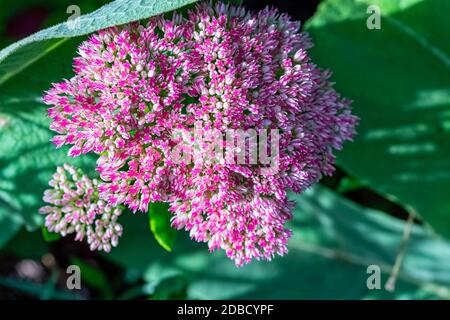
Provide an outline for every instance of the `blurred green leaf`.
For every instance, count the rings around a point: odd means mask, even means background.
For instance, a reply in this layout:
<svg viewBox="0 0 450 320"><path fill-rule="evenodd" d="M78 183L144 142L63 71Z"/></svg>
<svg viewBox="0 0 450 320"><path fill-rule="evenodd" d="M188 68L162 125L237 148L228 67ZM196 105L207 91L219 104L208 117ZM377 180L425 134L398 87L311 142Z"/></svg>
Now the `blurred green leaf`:
<svg viewBox="0 0 450 320"><path fill-rule="evenodd" d="M186 235L177 241L177 255L170 255L148 239L143 216L126 216L122 221L126 231L120 245L107 256L128 269L141 272L145 280L150 282L157 281L159 275L167 278L167 273L184 277L188 280L187 294L189 298L204 299L258 298L263 299L373 299L378 298L393 299L450 297L448 271L450 267L450 246L448 242L435 239L422 227L414 226L403 267L400 273L396 292L392 294L384 290L370 290L366 288L367 266L377 264L382 270L384 284L394 262L401 239L404 223L375 210L366 209L354 204L332 192L318 186L301 196L291 195L297 204L291 226L294 234L289 243L290 252L284 257L277 257L271 262L256 262L238 269L222 252L209 253L207 246L190 240Z"/></svg>
<svg viewBox="0 0 450 320"><path fill-rule="evenodd" d="M31 259L41 259L48 251L48 244L44 241L40 230L30 232L22 228L6 245L2 250L2 252L22 258Z"/></svg>
<svg viewBox="0 0 450 320"><path fill-rule="evenodd" d="M50 232L46 227L42 226L41 231L42 231L42 235L45 241L48 242L53 242L57 241L61 239L61 235L57 233L53 232Z"/></svg>
<svg viewBox="0 0 450 320"><path fill-rule="evenodd" d="M85 298L74 292L59 290L55 288L56 282L56 278L52 277L50 279L46 284L35 284L35 283L19 279L11 278L0 277L0 286L7 287L12 289L17 290L44 300L50 299L63 300L82 300Z"/></svg>
<svg viewBox="0 0 450 320"><path fill-rule="evenodd" d="M155 300L169 300L174 299L178 300L186 298L186 289L187 285L186 280L182 277L173 277L164 280L156 287L154 292L151 294L150 299Z"/></svg>
<svg viewBox="0 0 450 320"><path fill-rule="evenodd" d="M347 177L343 177L339 183L339 184L336 189L337 192L341 193L345 193L360 189L365 187L368 186L364 183L355 178L346 176Z"/></svg>
<svg viewBox="0 0 450 320"><path fill-rule="evenodd" d="M20 229L23 222L19 215L14 215L8 210L7 205L2 207L2 202L0 197L0 249L4 247L7 243Z"/></svg>
<svg viewBox="0 0 450 320"><path fill-rule="evenodd" d="M417 213L441 235L450 238L450 202L449 198L450 180L450 43L449 39L450 21L448 17L450 10L450 1L444 0L427 1L421 0L328 0L321 4L317 13L305 26L312 37L316 47L312 49L312 58L319 66L332 69L337 90L354 101L354 111L361 119L355 142L346 144L342 153L337 156L338 162L349 174L368 183L380 193L392 196L412 212ZM369 30L365 23L371 14L366 13L369 5L378 5L381 11L381 29Z"/></svg>
<svg viewBox="0 0 450 320"><path fill-rule="evenodd" d="M0 85L12 77L40 59L70 38L88 34L98 30L113 26L122 24L156 15L176 9L188 4L196 2L198 0L168 0L164 1L156 0L145 0L141 1L125 0L116 0L106 5L91 13L80 16L78 22L80 27L75 27L65 22L38 32L15 43L0 51Z"/></svg>
<svg viewBox="0 0 450 320"><path fill-rule="evenodd" d="M172 215L169 211L169 204L160 202L149 203L149 222L150 228L155 238L160 245L166 250L171 252L174 245L176 241L177 231L171 227L170 218L171 220Z"/></svg>
<svg viewBox="0 0 450 320"><path fill-rule="evenodd" d="M134 286L128 289L121 294L117 299L118 300L131 300L139 298L143 296L150 296L155 290L155 288L153 284L149 283L145 283L140 285Z"/></svg>

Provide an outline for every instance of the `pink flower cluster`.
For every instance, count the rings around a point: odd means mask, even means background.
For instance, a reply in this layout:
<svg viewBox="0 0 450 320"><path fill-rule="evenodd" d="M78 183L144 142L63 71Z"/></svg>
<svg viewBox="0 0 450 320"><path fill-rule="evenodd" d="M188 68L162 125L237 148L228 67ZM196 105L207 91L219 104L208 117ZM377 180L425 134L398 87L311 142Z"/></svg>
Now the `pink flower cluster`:
<svg viewBox="0 0 450 320"><path fill-rule="evenodd" d="M253 258L271 260L275 254L284 255L287 251L286 245L291 233L284 224L290 218L293 205L286 197L287 190L301 192L320 179L322 175L333 173L333 149L340 149L344 141L352 138L357 120L350 112L349 103L334 91L328 79L330 74L317 68L308 57L307 50L312 46L306 34L299 32L300 24L270 8L257 13L246 12L245 8L221 4L213 5L202 3L184 17L176 12L170 20L161 16L152 18L145 24L135 23L103 30L92 36L79 47L79 56L74 61L75 76L71 79L54 85L44 98L44 102L50 105L51 129L59 134L52 140L57 146L72 145L68 155L75 156L92 152L100 155L96 166L102 180L99 186L100 196L114 207L122 203L134 210L147 211L149 202L168 201L173 215L172 226L187 229L194 240L208 242L210 250L220 248L239 265L250 262ZM263 164L243 164L209 161L206 153L209 148L207 139L199 143L192 162L174 160L173 150L180 142L175 130L191 131L200 122L205 134L212 129L222 132L234 129L279 130L278 172L268 172Z"/></svg>
<svg viewBox="0 0 450 320"><path fill-rule="evenodd" d="M49 231L59 233L63 236L74 233L76 241L82 241L85 237L91 250L96 250L108 252L114 247L118 245L119 238L122 234L122 226L116 221L123 211L119 208L113 208L98 198L98 184L97 180L91 180L79 168L78 170L68 164L64 164L64 167L58 167L49 184L52 188L45 191L44 196L44 201L52 205L40 208L40 213L46 215L45 220L45 226Z"/></svg>

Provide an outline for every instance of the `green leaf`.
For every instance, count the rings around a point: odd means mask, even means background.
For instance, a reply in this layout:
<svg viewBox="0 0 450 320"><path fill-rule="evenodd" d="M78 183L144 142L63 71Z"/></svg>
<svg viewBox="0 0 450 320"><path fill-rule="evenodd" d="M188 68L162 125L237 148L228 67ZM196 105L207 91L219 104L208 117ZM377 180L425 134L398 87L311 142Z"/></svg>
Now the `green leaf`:
<svg viewBox="0 0 450 320"><path fill-rule="evenodd" d="M57 233L53 232L50 232L47 228L43 226L41 229L42 231L42 235L45 241L48 242L53 242L57 241L61 239L61 235Z"/></svg>
<svg viewBox="0 0 450 320"><path fill-rule="evenodd" d="M174 300L172 299L179 300L186 299L186 279L179 277L174 277L166 279L159 284L155 289L155 291L151 294L150 299L153 300Z"/></svg>
<svg viewBox="0 0 450 320"><path fill-rule="evenodd" d="M339 184L336 189L337 192L342 193L350 192L356 190L360 189L366 186L366 184L352 177L344 177L339 183Z"/></svg>
<svg viewBox="0 0 450 320"><path fill-rule="evenodd" d="M49 251L48 243L44 241L41 230L37 230L33 232L30 232L22 228L7 244L2 250L4 253L25 259L32 259L39 260Z"/></svg>
<svg viewBox="0 0 450 320"><path fill-rule="evenodd" d="M401 203L411 212L416 213L439 234L450 239L450 202L449 198L450 180L450 42L448 38L450 2L446 0L425 1L421 0L328 0L321 4L317 13L307 24L306 29L312 37L316 47L312 49L312 58L319 66L331 69L337 90L354 101L354 111L361 119L355 142L346 144L342 153L337 155L338 163L352 176L367 183L378 192L389 196ZM371 15L366 13L369 5L378 5L381 11L381 30L369 30L366 26L366 20Z"/></svg>
<svg viewBox="0 0 450 320"><path fill-rule="evenodd" d="M17 42L0 51L0 85L12 77L40 59L70 38L88 34L104 28L127 23L174 10L183 6L196 2L198 0L142 0L138 1L132 0L116 0L106 5L91 13L80 16L78 21L80 26L76 28L66 22L64 22L36 33Z"/></svg>
<svg viewBox="0 0 450 320"><path fill-rule="evenodd" d="M154 203L150 203L149 208L149 222L150 228L155 238L160 245L167 251L171 252L174 245L176 241L177 231L171 227L170 220L172 216L169 210L169 203L156 202Z"/></svg>
<svg viewBox="0 0 450 320"><path fill-rule="evenodd" d="M238 269L222 252L209 253L207 246L190 240L186 235L177 241L177 255L168 254L148 238L143 215L125 216L122 220L126 232L121 240L121 244L106 256L132 271L140 272L148 283L157 283L174 275L188 279L187 293L189 298L200 299L234 299L239 298L262 299L389 299L450 298L448 271L450 267L450 243L433 238L426 230L414 225L403 266L400 273L395 294L382 289L372 291L366 288L367 265L378 264L382 272L382 285L386 281L395 259L405 223L378 211L360 207L330 191L317 186L301 196L294 195L290 197L298 203L290 226L294 233L289 243L289 253L284 257L277 257L271 262L256 262Z"/></svg>
<svg viewBox="0 0 450 320"><path fill-rule="evenodd" d="M23 103L15 104L16 110L12 112L1 111L0 116L6 124L0 131L0 207L11 215L18 214L30 230L40 225L42 217L38 213L38 208L44 205L42 198L44 190L49 188L48 183L57 166L67 162L83 167L94 168L94 164L91 157L81 157L73 160L67 156L67 148L58 150L49 141L52 136L48 129L49 122L45 114L45 107L38 103Z"/></svg>

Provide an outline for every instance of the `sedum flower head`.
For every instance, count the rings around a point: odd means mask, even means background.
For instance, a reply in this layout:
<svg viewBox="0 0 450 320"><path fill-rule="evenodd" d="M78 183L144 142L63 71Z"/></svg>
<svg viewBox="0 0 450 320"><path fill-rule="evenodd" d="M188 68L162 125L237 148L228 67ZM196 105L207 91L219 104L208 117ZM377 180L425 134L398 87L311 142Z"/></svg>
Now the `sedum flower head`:
<svg viewBox="0 0 450 320"><path fill-rule="evenodd" d="M50 106L51 129L58 133L52 141L58 146L71 145L70 156L88 153L98 153L97 169L103 181L98 186L101 197L114 207L122 203L134 210L147 211L149 202L168 201L173 215L172 226L187 229L194 240L207 242L211 250L222 248L239 266L254 259L271 259L275 254L284 255L287 251L286 245L291 232L285 228L285 222L290 219L293 205L287 198L286 191L302 192L326 174L332 174L334 161L333 149L340 149L344 141L352 138L357 120L350 112L349 103L335 92L328 79L330 75L311 62L306 52L312 45L306 34L299 32L300 24L271 8L255 13L236 6L201 3L185 17L175 12L170 20L161 16L152 18L145 24L135 23L103 30L92 36L79 47L79 55L74 62L75 77L54 85L43 99ZM267 163L237 163L223 158L217 161L209 155L211 143L217 138L213 132L227 133L234 130L276 131L276 170L267 170ZM200 130L201 141L184 140L177 132L191 132ZM190 161L180 161L173 149L181 144ZM233 139L219 142L224 149L237 151ZM268 134L267 141L275 141L275 137Z"/></svg>
<svg viewBox="0 0 450 320"><path fill-rule="evenodd" d="M79 168L78 170L67 164L62 167L58 167L49 184L52 188L45 191L43 200L51 205L40 208L40 213L46 215L45 220L45 226L49 231L58 233L64 236L71 234L75 234L75 240L81 241L85 238L91 250L102 250L108 252L114 247L118 245L119 238L122 234L122 227L117 221L122 211L118 208L113 208L102 200L98 200L97 180L90 180Z"/></svg>

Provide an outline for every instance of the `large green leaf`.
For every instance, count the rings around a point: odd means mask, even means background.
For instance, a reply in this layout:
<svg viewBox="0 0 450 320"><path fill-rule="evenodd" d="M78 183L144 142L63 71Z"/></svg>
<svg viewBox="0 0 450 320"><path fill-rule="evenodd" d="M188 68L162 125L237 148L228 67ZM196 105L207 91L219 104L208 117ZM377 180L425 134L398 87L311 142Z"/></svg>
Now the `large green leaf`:
<svg viewBox="0 0 450 320"><path fill-rule="evenodd" d="M380 193L391 195L412 212L417 213L441 235L450 237L450 60L449 21L450 1L446 0L333 0L322 3L317 13L307 24L306 29L311 35L316 45L311 54L318 65L331 69L337 89L344 95L354 100L354 111L361 119L355 142L347 144L338 158L339 164L352 175L366 182ZM381 11L381 29L368 30L366 20L371 15L366 13L369 5L378 5Z"/></svg>
<svg viewBox="0 0 450 320"><path fill-rule="evenodd" d="M91 13L80 16L78 21L79 27L75 28L71 25L65 22L38 32L11 45L0 51L0 84L26 68L60 45L69 38L88 34L111 26L118 25L145 18L156 15L176 9L188 4L196 2L198 0L167 0L163 1L157 0L116 0L106 5Z"/></svg>
<svg viewBox="0 0 450 320"><path fill-rule="evenodd" d="M384 282L393 265L401 239L404 223L375 210L365 209L341 198L333 192L317 187L301 196L291 196L298 204L295 213L295 218L291 225L294 235L289 244L290 252L284 257L278 257L271 262L255 262L242 268L236 268L233 262L227 259L222 252L209 253L206 245L196 243L186 237L178 240L174 254L167 253L149 238L144 215L124 216L122 220L125 232L121 244L107 256L125 267L131 272L141 273L149 283L158 284L162 279L184 276L188 281L188 297L206 299L238 298L287 299L303 298L312 299L343 299L384 298L393 299L450 297L448 271L450 267L450 246L448 242L434 239L421 227L414 226L403 267L400 273L396 292L392 294L384 290L367 290L367 265L376 264L380 266Z"/></svg>

